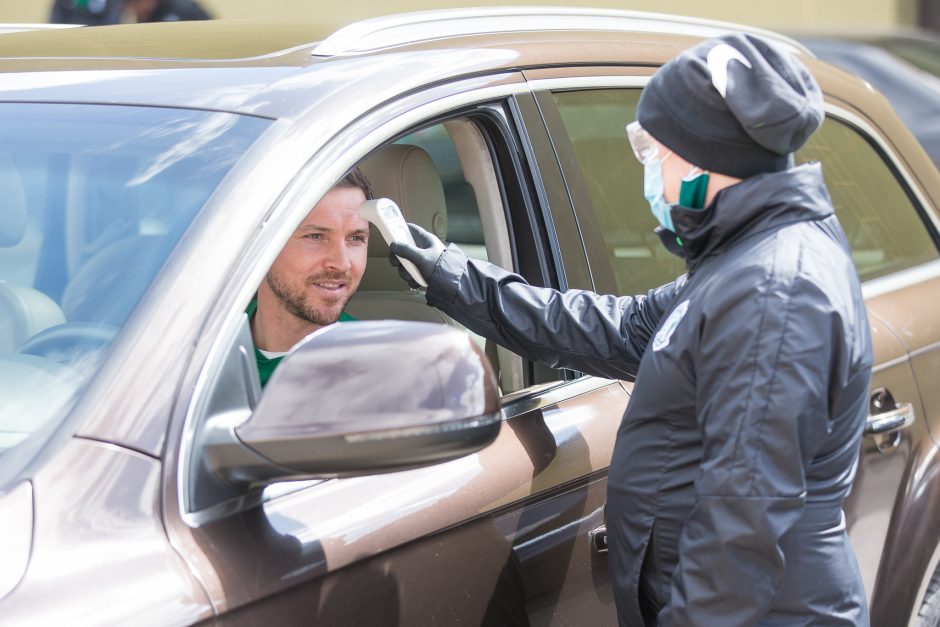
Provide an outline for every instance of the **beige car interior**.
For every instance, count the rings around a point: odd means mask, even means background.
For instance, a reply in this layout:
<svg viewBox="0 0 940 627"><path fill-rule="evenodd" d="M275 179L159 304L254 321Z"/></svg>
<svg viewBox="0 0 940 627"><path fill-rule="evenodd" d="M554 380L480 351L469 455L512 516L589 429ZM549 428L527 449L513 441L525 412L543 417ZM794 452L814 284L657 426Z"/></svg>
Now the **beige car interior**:
<svg viewBox="0 0 940 627"><path fill-rule="evenodd" d="M65 322L65 315L57 303L47 295L29 286L0 280L0 354L15 353L27 339L45 329ZM0 189L4 190L3 208L0 212L0 248L16 247L26 236L28 216L25 190L19 172L11 157L5 153L0 153Z"/></svg>
<svg viewBox="0 0 940 627"><path fill-rule="evenodd" d="M47 295L29 286L0 279L0 396L4 401L0 406L0 450L13 446L54 416L59 409L66 404L79 387L79 379L70 368L51 360L27 354L16 354L29 338L45 330L65 322L65 315L57 303ZM0 189L4 189L4 201L0 216L0 248L11 248L20 244L27 235L28 214L25 191L18 171L12 159L5 153L0 152ZM42 389L44 403L38 405L33 396L21 392L25 389Z"/></svg>
<svg viewBox="0 0 940 627"><path fill-rule="evenodd" d="M453 144L459 163L458 171L449 172L444 181L427 150L413 143L397 143L386 145L359 165L374 187L376 197L388 197L398 204L407 221L416 223L445 241L459 246L472 257L486 259L505 268L512 268L508 231L496 174L482 133L471 121L462 119L447 122L434 130ZM523 361L519 356L472 333L441 312L428 305L423 293L409 288L388 261L389 249L381 235L373 228L370 236L367 266L358 290L345 309L354 318L366 320L391 319L433 322L451 325L469 334L486 353L499 376L500 388L505 395L523 388ZM460 219L448 210L453 206L461 206Z"/></svg>

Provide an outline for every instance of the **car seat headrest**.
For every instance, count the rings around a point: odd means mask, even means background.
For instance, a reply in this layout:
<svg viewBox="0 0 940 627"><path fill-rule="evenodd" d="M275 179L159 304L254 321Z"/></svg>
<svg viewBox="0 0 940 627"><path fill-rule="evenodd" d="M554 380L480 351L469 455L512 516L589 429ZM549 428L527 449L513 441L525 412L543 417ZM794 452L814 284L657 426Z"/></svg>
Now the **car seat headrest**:
<svg viewBox="0 0 940 627"><path fill-rule="evenodd" d="M44 293L27 286L15 284L0 280L0 354L16 352L28 338L48 328L65 322L64 314L57 303Z"/></svg>
<svg viewBox="0 0 940 627"><path fill-rule="evenodd" d="M0 150L0 188L3 198L0 208L0 247L12 247L19 243L25 235L28 215L25 192L19 172L9 154Z"/></svg>
<svg viewBox="0 0 940 627"><path fill-rule="evenodd" d="M447 237L447 214L443 186L437 170L427 152L418 146L405 144L389 144L363 162L360 167L373 186L376 198L387 197L397 203L407 221L416 223L446 241ZM373 227L370 234L368 257L387 257L388 248L382 237Z"/></svg>

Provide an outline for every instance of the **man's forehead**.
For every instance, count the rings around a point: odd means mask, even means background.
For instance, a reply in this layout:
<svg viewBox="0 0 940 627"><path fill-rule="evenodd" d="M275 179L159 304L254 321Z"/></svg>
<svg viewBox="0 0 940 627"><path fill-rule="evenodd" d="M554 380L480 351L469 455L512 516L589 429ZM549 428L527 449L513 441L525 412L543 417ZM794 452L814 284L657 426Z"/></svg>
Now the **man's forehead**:
<svg viewBox="0 0 940 627"><path fill-rule="evenodd" d="M299 228L318 228L322 230L329 230L337 228L368 228L368 223L359 213L359 207L365 199L365 195L359 188L333 188L311 210L301 224Z"/></svg>

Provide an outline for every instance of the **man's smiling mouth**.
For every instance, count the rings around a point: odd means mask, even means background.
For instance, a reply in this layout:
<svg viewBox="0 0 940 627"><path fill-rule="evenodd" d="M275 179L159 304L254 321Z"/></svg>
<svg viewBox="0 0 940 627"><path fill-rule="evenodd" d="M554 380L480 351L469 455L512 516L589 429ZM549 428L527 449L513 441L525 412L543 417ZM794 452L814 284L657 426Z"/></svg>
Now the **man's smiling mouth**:
<svg viewBox="0 0 940 627"><path fill-rule="evenodd" d="M328 281L319 281L312 284L320 289L333 290L340 290L346 288L346 282Z"/></svg>

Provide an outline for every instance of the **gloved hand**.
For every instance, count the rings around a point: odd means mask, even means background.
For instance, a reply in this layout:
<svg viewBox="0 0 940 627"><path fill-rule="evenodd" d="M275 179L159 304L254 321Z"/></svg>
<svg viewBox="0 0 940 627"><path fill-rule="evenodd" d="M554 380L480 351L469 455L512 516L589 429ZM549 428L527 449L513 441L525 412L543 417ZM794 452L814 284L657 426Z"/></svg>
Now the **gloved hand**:
<svg viewBox="0 0 940 627"><path fill-rule="evenodd" d="M413 288L420 287L396 257L411 260L427 284L431 275L446 247L442 241L433 234L419 226L412 223L407 224L415 242L416 246L396 241L391 243L389 259L391 264L398 268L399 275Z"/></svg>

